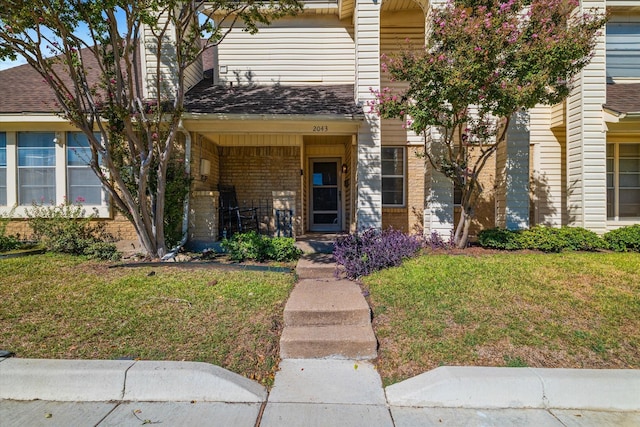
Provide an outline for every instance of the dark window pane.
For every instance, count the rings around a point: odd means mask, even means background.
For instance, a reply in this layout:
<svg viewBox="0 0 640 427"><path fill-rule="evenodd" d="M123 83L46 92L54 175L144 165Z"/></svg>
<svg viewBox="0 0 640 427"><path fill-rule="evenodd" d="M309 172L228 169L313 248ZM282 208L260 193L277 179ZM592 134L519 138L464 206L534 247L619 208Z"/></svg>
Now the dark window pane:
<svg viewBox="0 0 640 427"><path fill-rule="evenodd" d="M322 211L337 210L338 202L338 192L337 188L313 188L313 209L316 211Z"/></svg>
<svg viewBox="0 0 640 427"><path fill-rule="evenodd" d="M636 158L636 159L640 158L640 144L619 144L619 156L622 158Z"/></svg>
<svg viewBox="0 0 640 427"><path fill-rule="evenodd" d="M403 178L382 178L382 203L386 205L403 205Z"/></svg>
<svg viewBox="0 0 640 427"><path fill-rule="evenodd" d="M611 190L607 190L607 216L612 219L615 215L614 206L615 200L615 193L613 189L609 189Z"/></svg>
<svg viewBox="0 0 640 427"><path fill-rule="evenodd" d="M313 185L319 186L326 185L337 185L337 162L313 162Z"/></svg>
<svg viewBox="0 0 640 427"><path fill-rule="evenodd" d="M640 189L636 189L622 190L622 188L619 192L619 217L640 217Z"/></svg>
<svg viewBox="0 0 640 427"><path fill-rule="evenodd" d="M314 214L313 217L314 224L337 224L338 222L338 218L337 214Z"/></svg>

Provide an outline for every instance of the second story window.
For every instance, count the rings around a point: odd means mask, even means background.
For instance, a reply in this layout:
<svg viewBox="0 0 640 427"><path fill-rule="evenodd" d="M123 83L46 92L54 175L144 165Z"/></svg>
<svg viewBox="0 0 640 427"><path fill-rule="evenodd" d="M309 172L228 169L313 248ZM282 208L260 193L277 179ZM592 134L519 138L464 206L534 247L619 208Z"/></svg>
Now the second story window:
<svg viewBox="0 0 640 427"><path fill-rule="evenodd" d="M623 23L611 22L606 25L606 59L607 77L612 79L619 78L640 78L640 22L627 22Z"/></svg>

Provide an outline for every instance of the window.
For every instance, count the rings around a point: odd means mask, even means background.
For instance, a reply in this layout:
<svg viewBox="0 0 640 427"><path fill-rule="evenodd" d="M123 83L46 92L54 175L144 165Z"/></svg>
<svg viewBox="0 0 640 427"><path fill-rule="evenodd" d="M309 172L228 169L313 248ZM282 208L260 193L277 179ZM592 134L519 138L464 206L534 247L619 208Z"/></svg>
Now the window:
<svg viewBox="0 0 640 427"><path fill-rule="evenodd" d="M612 219L635 218L640 217L640 144L607 144L607 216Z"/></svg>
<svg viewBox="0 0 640 427"><path fill-rule="evenodd" d="M405 160L405 151L404 147L382 147L381 151L382 157L382 204L385 206L404 206L404 192L405 181L404 176Z"/></svg>
<svg viewBox="0 0 640 427"><path fill-rule="evenodd" d="M91 160L91 151L87 137L83 132L67 132L67 200L70 202L78 202L88 205L102 205L102 186L99 179L89 165ZM99 139L99 134L95 136Z"/></svg>
<svg viewBox="0 0 640 427"><path fill-rule="evenodd" d="M607 77L611 78L622 77L640 77L640 23L616 23L606 23L606 57Z"/></svg>
<svg viewBox="0 0 640 427"><path fill-rule="evenodd" d="M18 150L18 204L23 205L28 205L34 202L41 203L56 203L56 179L55 168L56 164L54 132L20 132L17 134Z"/></svg>
<svg viewBox="0 0 640 427"><path fill-rule="evenodd" d="M0 206L7 206L7 174L6 172L7 168L6 139L6 133L0 133Z"/></svg>
<svg viewBox="0 0 640 427"><path fill-rule="evenodd" d="M454 189L453 193L454 205L457 206L461 206L462 204L462 189L458 184L454 182Z"/></svg>

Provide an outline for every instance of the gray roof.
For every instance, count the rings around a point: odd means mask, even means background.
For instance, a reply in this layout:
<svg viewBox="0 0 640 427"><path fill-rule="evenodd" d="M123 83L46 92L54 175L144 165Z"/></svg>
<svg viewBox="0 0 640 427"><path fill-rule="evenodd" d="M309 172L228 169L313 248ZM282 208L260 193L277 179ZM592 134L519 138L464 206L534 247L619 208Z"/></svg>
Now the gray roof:
<svg viewBox="0 0 640 427"><path fill-rule="evenodd" d="M621 114L628 113L636 113L640 112L640 83L630 83L626 84L607 84L606 102L604 107Z"/></svg>
<svg viewBox="0 0 640 427"><path fill-rule="evenodd" d="M304 86L262 85L252 85L230 86L214 85L211 79L205 79L189 91L185 97L185 110L192 113L235 114L262 115L266 114L277 115L329 115L362 116L362 108L356 105L354 98L354 85L308 85Z"/></svg>

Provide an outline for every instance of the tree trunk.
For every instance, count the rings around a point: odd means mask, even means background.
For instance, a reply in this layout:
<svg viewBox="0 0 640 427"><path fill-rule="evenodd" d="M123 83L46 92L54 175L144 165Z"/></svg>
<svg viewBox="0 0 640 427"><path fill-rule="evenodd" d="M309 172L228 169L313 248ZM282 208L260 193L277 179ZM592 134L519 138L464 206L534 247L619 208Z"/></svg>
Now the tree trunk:
<svg viewBox="0 0 640 427"><path fill-rule="evenodd" d="M464 207L461 211L461 215L455 230L454 239L454 243L457 248L463 249L467 247L468 243L469 235L469 231L472 217L470 211L472 210L468 207Z"/></svg>

